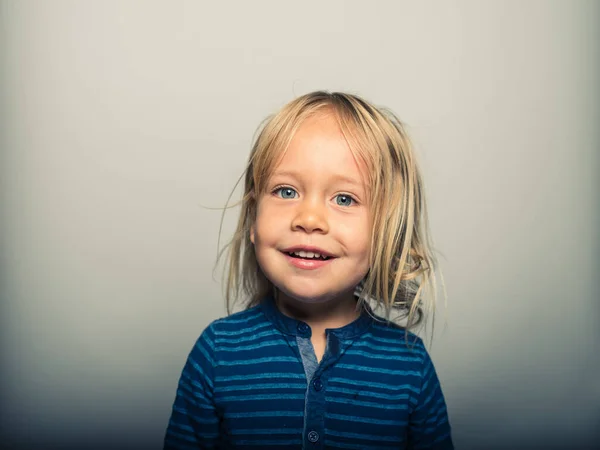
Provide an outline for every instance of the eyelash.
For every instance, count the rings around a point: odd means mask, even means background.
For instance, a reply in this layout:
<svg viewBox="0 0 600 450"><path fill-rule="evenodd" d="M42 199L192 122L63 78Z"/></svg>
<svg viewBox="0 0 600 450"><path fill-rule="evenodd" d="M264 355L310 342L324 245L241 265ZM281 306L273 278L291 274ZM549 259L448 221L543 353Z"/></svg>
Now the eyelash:
<svg viewBox="0 0 600 450"><path fill-rule="evenodd" d="M277 195L280 198L285 199L279 195L277 194L284 189L288 189L294 191L295 194L298 195L297 191L295 189L285 185L282 185L275 187L272 192L273 195ZM341 193L336 195L336 197L342 196L347 197L351 200L351 204L346 206L347 205L338 205L340 206L344 206L349 207L358 205L358 202L355 197L349 194L345 193Z"/></svg>

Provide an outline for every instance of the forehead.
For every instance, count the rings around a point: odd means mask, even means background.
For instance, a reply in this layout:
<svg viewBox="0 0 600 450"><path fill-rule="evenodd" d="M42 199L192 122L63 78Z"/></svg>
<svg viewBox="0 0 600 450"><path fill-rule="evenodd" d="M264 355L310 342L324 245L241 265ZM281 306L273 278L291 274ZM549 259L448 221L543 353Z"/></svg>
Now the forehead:
<svg viewBox="0 0 600 450"><path fill-rule="evenodd" d="M280 157L271 174L273 176L295 173L309 173L322 179L327 178L339 178L349 182L363 185L365 181L365 168L351 150L340 128L336 118L332 113L323 112L306 118L299 126L288 147Z"/></svg>

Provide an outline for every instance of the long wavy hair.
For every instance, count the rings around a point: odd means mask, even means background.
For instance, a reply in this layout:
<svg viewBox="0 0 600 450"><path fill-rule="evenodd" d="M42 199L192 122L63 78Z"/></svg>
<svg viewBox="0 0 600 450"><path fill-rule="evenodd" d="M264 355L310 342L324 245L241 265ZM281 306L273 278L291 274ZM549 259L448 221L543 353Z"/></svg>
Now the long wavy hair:
<svg viewBox="0 0 600 450"><path fill-rule="evenodd" d="M255 221L257 209L257 200L264 191L269 177L287 149L296 131L306 118L322 111L333 113L354 157L365 165L368 173L367 182L371 217L370 256L370 270L355 290L360 302L367 302L376 310L382 307L387 320L396 311L395 319L406 320L405 327L407 331L422 323L423 317L434 313L437 294L436 282L437 264L430 237L423 183L412 145L400 120L389 110L376 107L358 96L346 93L318 91L296 98L262 123L258 131L243 175L244 187L240 215L233 238L219 253L218 262L227 253L224 275L224 287L227 310L231 314L233 305L242 300L246 309L256 305L275 289L258 265L253 245L250 240L250 230ZM222 226L225 212L229 207L233 191L228 199L221 221Z"/></svg>

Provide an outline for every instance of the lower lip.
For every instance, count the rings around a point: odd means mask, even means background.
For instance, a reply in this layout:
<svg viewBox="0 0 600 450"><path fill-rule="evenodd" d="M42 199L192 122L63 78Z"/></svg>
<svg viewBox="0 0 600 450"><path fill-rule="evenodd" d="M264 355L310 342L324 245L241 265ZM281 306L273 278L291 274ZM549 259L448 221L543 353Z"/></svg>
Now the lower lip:
<svg viewBox="0 0 600 450"><path fill-rule="evenodd" d="M327 265L332 262L335 258L330 258L326 260L316 259L307 259L297 258L293 257L286 253L284 255L292 265L301 269L312 270L320 268Z"/></svg>

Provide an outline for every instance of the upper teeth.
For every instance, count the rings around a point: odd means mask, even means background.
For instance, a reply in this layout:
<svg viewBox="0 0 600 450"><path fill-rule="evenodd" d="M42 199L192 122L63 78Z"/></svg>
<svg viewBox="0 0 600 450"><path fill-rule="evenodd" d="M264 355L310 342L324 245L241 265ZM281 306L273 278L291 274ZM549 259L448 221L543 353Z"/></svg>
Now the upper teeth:
<svg viewBox="0 0 600 450"><path fill-rule="evenodd" d="M294 251L293 254L304 258L324 258L325 256L318 253L307 251Z"/></svg>

